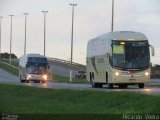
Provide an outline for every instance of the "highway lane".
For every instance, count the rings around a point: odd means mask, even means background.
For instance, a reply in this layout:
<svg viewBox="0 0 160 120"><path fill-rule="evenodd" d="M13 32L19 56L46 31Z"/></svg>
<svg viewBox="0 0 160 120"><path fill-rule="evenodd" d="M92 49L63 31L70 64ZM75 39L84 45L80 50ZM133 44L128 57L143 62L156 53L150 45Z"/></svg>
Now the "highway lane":
<svg viewBox="0 0 160 120"><path fill-rule="evenodd" d="M0 82L4 82L15 83L19 82L18 79L18 77L5 71L2 69L0 69Z"/></svg>
<svg viewBox="0 0 160 120"><path fill-rule="evenodd" d="M108 89L108 86L106 85L105 84L103 88L92 88L90 84L83 84L67 83L59 83L55 82L41 83L31 83L33 82L27 83L20 83L20 81L18 77L7 72L1 69L0 70L0 83L5 83L21 85L36 87L43 88L60 89L69 89L82 90L86 90L103 91L107 92L114 91L118 92L121 91L137 92L141 93L150 94L160 95L160 86L145 86L145 88L144 89L140 89L136 86L129 86L129 88L127 89L120 89L117 87L116 87L113 89ZM153 82L157 83L156 82L160 83L159 80L153 80Z"/></svg>

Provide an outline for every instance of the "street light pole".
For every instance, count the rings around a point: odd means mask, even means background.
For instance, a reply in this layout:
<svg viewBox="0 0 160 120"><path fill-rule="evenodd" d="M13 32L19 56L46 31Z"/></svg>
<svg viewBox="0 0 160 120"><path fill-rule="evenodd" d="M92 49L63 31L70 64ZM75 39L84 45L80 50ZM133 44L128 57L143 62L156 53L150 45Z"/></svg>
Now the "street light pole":
<svg viewBox="0 0 160 120"><path fill-rule="evenodd" d="M29 15L29 13L23 13L25 16L25 35L24 48L24 55L26 55L26 36L27 24L27 15Z"/></svg>
<svg viewBox="0 0 160 120"><path fill-rule="evenodd" d="M70 82L72 82L72 66L73 52L73 36L74 22L74 7L78 5L76 4L68 4L72 6L72 23L71 36L71 54L70 67Z"/></svg>
<svg viewBox="0 0 160 120"><path fill-rule="evenodd" d="M111 28L111 32L113 32L114 28L114 0L112 0L112 19Z"/></svg>
<svg viewBox="0 0 160 120"><path fill-rule="evenodd" d="M1 28L2 26L1 25L3 17L1 15L0 17L0 60L1 58L1 34L2 30L1 32L2 29Z"/></svg>
<svg viewBox="0 0 160 120"><path fill-rule="evenodd" d="M11 58L12 60L11 55L12 43L12 17L15 15L9 15L11 18L11 24L10 37L10 57L9 62L11 65Z"/></svg>
<svg viewBox="0 0 160 120"><path fill-rule="evenodd" d="M42 11L44 14L44 57L46 54L45 55L46 48L46 13L48 13L48 11Z"/></svg>

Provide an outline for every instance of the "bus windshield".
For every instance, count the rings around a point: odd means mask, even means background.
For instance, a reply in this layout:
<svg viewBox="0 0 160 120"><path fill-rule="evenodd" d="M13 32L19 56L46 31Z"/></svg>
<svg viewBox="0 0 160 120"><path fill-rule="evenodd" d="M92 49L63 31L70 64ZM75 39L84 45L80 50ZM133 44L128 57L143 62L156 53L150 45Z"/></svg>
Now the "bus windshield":
<svg viewBox="0 0 160 120"><path fill-rule="evenodd" d="M127 69L140 69L145 68L149 66L150 57L149 50L149 46L148 41L117 41L113 40L112 45L113 43L113 50L112 48L113 52L113 66L118 68Z"/></svg>
<svg viewBox="0 0 160 120"><path fill-rule="evenodd" d="M27 70L29 74L46 74L47 72L47 64L43 63L39 64L41 63L37 64L39 63L27 63Z"/></svg>
<svg viewBox="0 0 160 120"><path fill-rule="evenodd" d="M43 58L35 57L29 57L28 60L28 62L39 63L47 63L47 58Z"/></svg>
<svg viewBox="0 0 160 120"><path fill-rule="evenodd" d="M27 68L28 73L31 74L46 74L47 70L47 67L48 63L47 58L35 57L28 57Z"/></svg>

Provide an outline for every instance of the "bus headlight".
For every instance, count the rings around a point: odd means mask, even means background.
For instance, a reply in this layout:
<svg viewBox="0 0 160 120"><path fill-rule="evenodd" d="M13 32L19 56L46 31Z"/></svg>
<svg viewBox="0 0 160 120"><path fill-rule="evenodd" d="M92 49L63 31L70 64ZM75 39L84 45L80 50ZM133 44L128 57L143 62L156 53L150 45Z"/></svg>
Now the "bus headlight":
<svg viewBox="0 0 160 120"><path fill-rule="evenodd" d="M43 75L43 79L46 80L47 80L47 75Z"/></svg>
<svg viewBox="0 0 160 120"><path fill-rule="evenodd" d="M149 76L149 72L145 72L145 76Z"/></svg>
<svg viewBox="0 0 160 120"><path fill-rule="evenodd" d="M119 72L115 72L115 76L119 76L121 74Z"/></svg>
<svg viewBox="0 0 160 120"><path fill-rule="evenodd" d="M31 77L31 75L27 75L27 79L28 81Z"/></svg>

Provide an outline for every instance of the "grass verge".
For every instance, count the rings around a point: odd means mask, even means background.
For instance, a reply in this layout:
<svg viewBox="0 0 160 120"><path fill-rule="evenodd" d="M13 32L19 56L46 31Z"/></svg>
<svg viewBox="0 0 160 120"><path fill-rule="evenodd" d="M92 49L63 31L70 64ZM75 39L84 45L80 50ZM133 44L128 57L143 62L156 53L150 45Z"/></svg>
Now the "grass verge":
<svg viewBox="0 0 160 120"><path fill-rule="evenodd" d="M139 94L141 93L121 92L110 92L78 90L63 90L49 89L35 88L24 86L14 85L4 84L0 84L0 101L1 99L0 106L0 112L2 113L19 114L147 114L145 113L150 114L155 113L153 114L158 114L160 110L160 106L159 102L160 100L160 96L149 95Z"/></svg>
<svg viewBox="0 0 160 120"><path fill-rule="evenodd" d="M52 76L53 80L52 81L65 82L69 83L70 81L70 79L71 78L62 76L54 74ZM72 78L72 83L87 83L89 82L85 79L82 79Z"/></svg>

